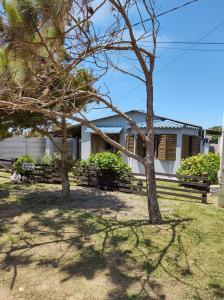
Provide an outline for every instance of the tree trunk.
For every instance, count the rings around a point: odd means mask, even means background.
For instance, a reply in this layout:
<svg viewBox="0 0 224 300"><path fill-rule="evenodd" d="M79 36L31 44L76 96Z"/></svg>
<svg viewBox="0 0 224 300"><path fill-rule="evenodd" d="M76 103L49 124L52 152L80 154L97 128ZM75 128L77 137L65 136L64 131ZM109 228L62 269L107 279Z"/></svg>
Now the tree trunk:
<svg viewBox="0 0 224 300"><path fill-rule="evenodd" d="M162 219L158 203L156 189L155 169L154 164L154 131L153 122L154 118L153 105L153 89L152 74L148 79L146 84L147 92L147 105L146 128L146 157L145 164L146 182L147 188L148 206L149 218L151 224L162 224Z"/></svg>
<svg viewBox="0 0 224 300"><path fill-rule="evenodd" d="M149 162L145 167L146 179L147 192L148 210L150 222L152 224L162 224L162 219L158 203L156 191L156 183L155 176L154 161L153 163Z"/></svg>
<svg viewBox="0 0 224 300"><path fill-rule="evenodd" d="M70 185L68 175L68 156L67 137L67 129L66 122L65 118L62 118L61 132L62 132L61 154L61 169L62 187L62 200L64 201L69 200L70 196Z"/></svg>

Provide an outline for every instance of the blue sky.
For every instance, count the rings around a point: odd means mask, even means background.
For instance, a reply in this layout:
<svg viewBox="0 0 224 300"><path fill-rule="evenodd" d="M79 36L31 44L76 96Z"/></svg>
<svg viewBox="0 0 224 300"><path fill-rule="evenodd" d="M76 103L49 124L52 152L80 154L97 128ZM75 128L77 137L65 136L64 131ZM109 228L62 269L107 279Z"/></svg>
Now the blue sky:
<svg viewBox="0 0 224 300"><path fill-rule="evenodd" d="M154 102L155 114L161 115L201 125L206 128L214 125L221 124L224 107L224 45L219 46L217 45L198 45L193 48L200 49L223 49L223 52L207 52L187 51L178 59L170 64L170 62L183 52L180 50L158 49L155 74L157 73L154 78ZM200 41L205 42L224 42L224 0L202 0L194 4L160 18L161 26L159 41L183 41L196 42L217 26L221 27ZM119 106L122 110L137 109L145 110L145 96L144 85L140 85L139 81L132 79L127 76L116 73L117 74L110 74L106 77L105 81L109 88L113 103ZM175 6L186 2L186 0L176 1L160 0L161 11L164 11ZM109 113L104 110L93 110L90 114L91 117L99 117ZM189 45L182 45L164 44L159 46L188 49ZM98 16L102 23L107 14ZM169 63L167 67L163 67Z"/></svg>

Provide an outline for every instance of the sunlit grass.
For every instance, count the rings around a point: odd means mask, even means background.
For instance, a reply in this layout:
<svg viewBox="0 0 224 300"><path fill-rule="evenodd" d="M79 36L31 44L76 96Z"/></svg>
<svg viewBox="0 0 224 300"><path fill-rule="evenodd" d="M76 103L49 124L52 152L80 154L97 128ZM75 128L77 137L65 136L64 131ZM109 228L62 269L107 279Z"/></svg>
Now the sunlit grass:
<svg viewBox="0 0 224 300"><path fill-rule="evenodd" d="M216 207L211 199L208 205L189 201L163 198L159 199L165 225L159 226L151 226L148 222L146 197L114 192L107 192L73 186L71 202L61 203L60 186L42 184L12 185L8 179L0 179L0 294L3 299L105 299L224 299L224 262L223 258L224 248L223 236L224 228L224 211Z"/></svg>

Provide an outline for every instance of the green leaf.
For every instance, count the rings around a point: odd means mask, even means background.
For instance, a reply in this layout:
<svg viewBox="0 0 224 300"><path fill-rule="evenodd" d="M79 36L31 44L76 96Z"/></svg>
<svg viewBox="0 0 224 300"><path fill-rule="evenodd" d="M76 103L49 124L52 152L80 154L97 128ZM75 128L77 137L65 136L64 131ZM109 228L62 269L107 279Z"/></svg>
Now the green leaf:
<svg viewBox="0 0 224 300"><path fill-rule="evenodd" d="M8 19L9 24L13 26L22 24L22 17L14 2L5 0L3 2L3 6Z"/></svg>

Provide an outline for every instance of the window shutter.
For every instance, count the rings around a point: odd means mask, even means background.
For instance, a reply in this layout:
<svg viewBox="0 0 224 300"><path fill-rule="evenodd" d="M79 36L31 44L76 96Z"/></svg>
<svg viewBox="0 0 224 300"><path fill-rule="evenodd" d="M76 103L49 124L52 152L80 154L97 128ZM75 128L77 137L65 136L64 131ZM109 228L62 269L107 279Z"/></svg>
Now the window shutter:
<svg viewBox="0 0 224 300"><path fill-rule="evenodd" d="M176 159L176 135L170 134L166 135L158 135L157 142L157 159L162 160L171 160L175 161Z"/></svg>
<svg viewBox="0 0 224 300"><path fill-rule="evenodd" d="M166 147L166 160L170 160L175 161L176 159L176 135L171 134L167 134L169 135L166 135L167 146Z"/></svg>
<svg viewBox="0 0 224 300"><path fill-rule="evenodd" d="M139 135L137 135L136 140L136 151L135 151L137 155L141 156L141 158L143 154L142 139Z"/></svg>
<svg viewBox="0 0 224 300"><path fill-rule="evenodd" d="M189 142L189 136L187 135L183 135L182 138L182 145L181 156L183 159L189 156L189 152L190 150L189 145L190 147Z"/></svg>
<svg viewBox="0 0 224 300"><path fill-rule="evenodd" d="M130 134L127 134L126 137L126 149L130 151L130 152L134 152L134 135Z"/></svg>
<svg viewBox="0 0 224 300"><path fill-rule="evenodd" d="M193 155L197 155L200 151L200 138L197 136L192 136L192 148L191 153L192 157Z"/></svg>
<svg viewBox="0 0 224 300"><path fill-rule="evenodd" d="M197 155L200 151L200 137L196 136L193 136L183 135L182 140L182 155L181 153L182 158L186 158L190 156Z"/></svg>
<svg viewBox="0 0 224 300"><path fill-rule="evenodd" d="M105 151L105 147L106 143L105 142L99 135L95 134L91 134L91 153L96 154L94 153L99 153Z"/></svg>
<svg viewBox="0 0 224 300"><path fill-rule="evenodd" d="M160 160L166 160L166 135L158 135L158 138L157 143L158 141L157 148L157 158Z"/></svg>

